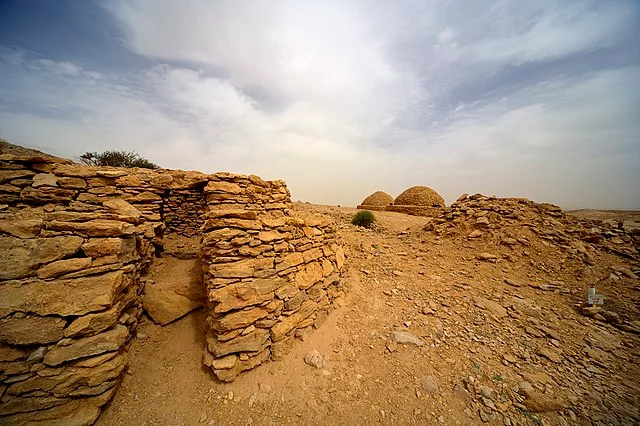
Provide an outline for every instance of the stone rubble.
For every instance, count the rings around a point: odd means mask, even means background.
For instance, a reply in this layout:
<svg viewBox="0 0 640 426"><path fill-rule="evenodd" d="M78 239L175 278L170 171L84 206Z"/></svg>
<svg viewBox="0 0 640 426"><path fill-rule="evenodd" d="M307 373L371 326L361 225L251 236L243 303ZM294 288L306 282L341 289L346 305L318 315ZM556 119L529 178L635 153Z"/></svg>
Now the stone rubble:
<svg viewBox="0 0 640 426"><path fill-rule="evenodd" d="M598 221L578 219L553 206L522 199L506 199L476 195L464 197L434 217L420 220L381 216L381 230L362 232L349 224L350 212L335 211L335 216L341 218L354 276L361 281L350 290L350 325L343 328L346 343L368 329L373 337L358 345L342 345L346 360L352 359L349 350L358 353L360 366L369 358L374 367L363 371L375 377L366 389L386 413L398 407L399 399L384 401L391 383L409 407L419 405L421 413L397 412L397 422L434 424L439 415L445 415L445 424L538 424L631 425L640 422L638 376L640 337L638 301L640 262L638 255L640 234ZM400 327L402 323L425 343L423 348L402 347L384 337ZM425 375L437 377L439 393L428 395L416 379ZM606 298L603 306L586 306L587 289L593 286ZM347 402L361 409L368 399L351 398ZM495 255L495 263L477 259L482 252ZM415 404L406 398L410 384L414 384ZM373 308L367 305L371 298L379 301ZM399 258L398 253L411 253Z"/></svg>
<svg viewBox="0 0 640 426"><path fill-rule="evenodd" d="M522 198L506 198L488 197L481 194L470 195L464 194L426 226L425 230L434 233L442 238L452 238L458 240L466 240L482 247L476 254L477 260L493 263L515 263L525 258L542 272L558 271L570 265L577 265L579 278L586 287L594 287L605 293L605 297L616 298L616 292L609 289L622 278L638 280L637 272L621 265L611 264L609 274L598 260L599 253L607 252L631 261L637 259L640 246L640 233L638 229L630 231L602 222L576 218L563 212L560 207L546 203L541 204ZM640 333L640 324L633 317L607 309L583 305L582 313L587 316L608 322L619 328ZM542 290L571 292L562 280L543 283L527 283L531 287ZM550 261L540 254L541 249L558 251L560 254ZM504 278L507 284L518 288L522 284L510 278Z"/></svg>

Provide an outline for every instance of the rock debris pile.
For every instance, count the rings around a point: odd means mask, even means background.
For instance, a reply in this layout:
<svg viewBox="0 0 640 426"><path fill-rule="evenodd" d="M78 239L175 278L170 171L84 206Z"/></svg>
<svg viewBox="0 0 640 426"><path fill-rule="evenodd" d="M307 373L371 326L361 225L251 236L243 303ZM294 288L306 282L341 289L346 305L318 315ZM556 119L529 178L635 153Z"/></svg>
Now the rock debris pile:
<svg viewBox="0 0 640 426"><path fill-rule="evenodd" d="M603 222L576 218L564 213L560 207L545 203L540 204L526 199L489 197L478 194L470 196L465 194L424 228L444 237L467 241L479 249L475 259L488 262L507 262L513 264L525 261L538 270L547 273L573 273L577 280L572 287L572 279L564 280L560 279L532 285L544 290L575 295L576 302L584 301L584 295L588 287L595 287L608 298L607 309L586 307L582 312L588 316L598 315L598 319L611 322L615 326L627 330L639 332L638 309L621 296L616 288L636 285L640 269L638 265L638 249L640 245L640 231L630 232ZM613 254L619 261L614 263L602 257L603 252ZM511 285L519 285L512 281Z"/></svg>

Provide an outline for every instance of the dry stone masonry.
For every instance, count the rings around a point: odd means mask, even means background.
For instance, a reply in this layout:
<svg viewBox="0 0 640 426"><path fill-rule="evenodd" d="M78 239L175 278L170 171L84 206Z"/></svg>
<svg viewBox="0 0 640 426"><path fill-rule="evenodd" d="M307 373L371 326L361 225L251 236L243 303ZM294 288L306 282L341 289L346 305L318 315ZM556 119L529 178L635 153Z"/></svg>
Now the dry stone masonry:
<svg viewBox="0 0 640 426"><path fill-rule="evenodd" d="M256 177L243 178L237 177L234 183L210 182L204 189L210 210L205 216L202 241L202 260L205 271L209 314L207 318L207 346L204 357L205 362L221 380L231 381L242 371L250 369L271 358L280 358L287 352L296 336L300 336L313 327L318 327L326 318L332 301L343 293L339 272L344 263L344 253L336 238L336 227L328 216L293 215L289 194L283 181L265 182Z"/></svg>
<svg viewBox="0 0 640 426"><path fill-rule="evenodd" d="M201 185L196 185L196 187L191 189L168 189L163 197L162 212L163 220L167 227L170 233L174 233L185 236L191 237L200 235L200 229L203 222L202 215L206 212L204 196L201 188L197 188Z"/></svg>
<svg viewBox="0 0 640 426"><path fill-rule="evenodd" d="M120 189L105 184L116 179L114 170L103 171L81 168L47 157L0 156L0 205L0 328L0 424L59 421L70 424L92 423L100 413L100 409L113 395L127 362L127 352L141 312L140 299L141 292L140 275L149 263L154 250L152 242L160 230L161 223L146 220L142 213L127 202L111 196Z"/></svg>
<svg viewBox="0 0 640 426"><path fill-rule="evenodd" d="M103 405L114 395L127 365L128 353L141 313L147 270L156 252L163 247L163 235L171 233L191 237L203 232L201 254L207 299L207 344L205 362L221 380L231 380L240 372L283 354L293 338L320 324L327 315L331 301L343 293L339 272L345 260L330 218L294 214L289 193L283 181L266 182L257 177L222 173L210 175L194 172L85 166L43 154L0 154L0 338L0 424L54 423L65 424L91 424L96 420Z"/></svg>
<svg viewBox="0 0 640 426"><path fill-rule="evenodd" d="M382 191L377 191L364 199L361 204L357 206L358 209L373 210L379 211L383 211L389 206L393 205L394 201L392 196Z"/></svg>
<svg viewBox="0 0 640 426"><path fill-rule="evenodd" d="M436 216L440 214L445 206L445 200L434 190L425 186L414 186L406 190L402 193L394 200L391 196L384 192L378 191L365 198L361 204L356 207L359 209L396 212L417 216Z"/></svg>

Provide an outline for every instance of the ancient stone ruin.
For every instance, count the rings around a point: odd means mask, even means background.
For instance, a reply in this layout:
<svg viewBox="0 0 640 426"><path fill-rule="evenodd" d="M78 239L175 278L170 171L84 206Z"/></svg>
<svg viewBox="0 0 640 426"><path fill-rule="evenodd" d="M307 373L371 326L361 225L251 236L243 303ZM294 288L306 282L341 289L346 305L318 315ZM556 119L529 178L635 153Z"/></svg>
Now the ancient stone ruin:
<svg viewBox="0 0 640 426"><path fill-rule="evenodd" d="M296 337L321 324L327 316L334 299L344 294L340 271L346 259L330 217L295 213L292 208L289 191L283 181L264 181L258 177L225 173L207 174L193 172L85 166L39 153L0 153L0 289L0 424L24 424L34 422L69 424L91 424L116 391L127 365L128 353L143 308L142 301L150 281L145 276L168 235L202 236L196 261L202 265L202 282L207 308L205 362L219 379L227 381L269 359L283 356Z"/></svg>
<svg viewBox="0 0 640 426"><path fill-rule="evenodd" d="M395 200L389 195L382 191L377 191L365 199L357 208L359 209L397 212L417 216L435 216L440 214L445 205L444 199L434 190L425 186L414 186L406 190L398 196Z"/></svg>
<svg viewBox="0 0 640 426"><path fill-rule="evenodd" d="M253 368L271 357L278 358L285 354L296 336L304 333L313 326L318 327L326 318L331 301L343 293L339 273L345 261L343 250L336 240L336 227L329 217L313 215L292 215L289 194L283 181L266 182L252 175L244 181L237 179L233 182L210 182L205 189L207 202L210 208L203 227L202 252L209 309L207 320L207 348L204 359L219 379L226 381L233 380L241 371Z"/></svg>
<svg viewBox="0 0 640 426"><path fill-rule="evenodd" d="M361 204L357 206L358 209L373 210L380 211L384 211L388 206L392 205L394 201L393 197L385 192L381 191L377 191L364 199Z"/></svg>

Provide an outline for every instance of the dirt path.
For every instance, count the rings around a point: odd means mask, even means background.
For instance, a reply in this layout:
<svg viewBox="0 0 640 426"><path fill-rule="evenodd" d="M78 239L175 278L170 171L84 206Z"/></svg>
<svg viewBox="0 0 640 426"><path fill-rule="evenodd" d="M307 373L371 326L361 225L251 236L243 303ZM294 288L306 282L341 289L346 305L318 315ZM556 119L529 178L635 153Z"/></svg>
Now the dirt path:
<svg viewBox="0 0 640 426"><path fill-rule="evenodd" d="M349 261L346 277L349 292L343 306L332 312L324 326L304 338L283 361L273 361L242 375L231 384L217 382L201 364L203 314L199 311L163 328L148 321L141 324L131 352L130 370L118 393L99 420L98 425L127 424L146 425L237 424L499 424L637 424L640 402L638 336L580 316L573 305L578 293L545 291L524 284L517 288L505 282L537 282L554 278L526 263L487 263L474 260L478 247L444 239L421 230L429 219L393 213L377 213L380 226L377 231L358 229L347 223L354 210L304 205L300 208L330 213L339 221ZM390 337L394 331L407 331L424 343L420 346L394 343ZM324 357L325 365L319 370L304 364L303 357L314 348ZM546 412L536 412L522 403L524 380L530 385L528 400L538 402ZM637 291L629 296L637 304Z"/></svg>

